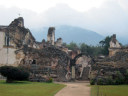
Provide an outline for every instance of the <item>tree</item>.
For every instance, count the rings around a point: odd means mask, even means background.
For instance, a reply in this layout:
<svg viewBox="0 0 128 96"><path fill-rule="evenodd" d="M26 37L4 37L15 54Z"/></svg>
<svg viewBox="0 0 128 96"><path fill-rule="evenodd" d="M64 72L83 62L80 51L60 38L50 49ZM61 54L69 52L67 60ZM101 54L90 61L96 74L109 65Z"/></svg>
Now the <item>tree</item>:
<svg viewBox="0 0 128 96"><path fill-rule="evenodd" d="M67 45L68 49L73 50L78 49L78 47L76 43L72 42L71 43Z"/></svg>
<svg viewBox="0 0 128 96"><path fill-rule="evenodd" d="M109 53L108 47L109 48L110 47L109 42L111 41L111 37L107 36L105 39L99 42L103 48L102 51L103 56L104 55L108 55Z"/></svg>
<svg viewBox="0 0 128 96"><path fill-rule="evenodd" d="M84 43L83 42L80 46L80 48L81 52L87 54L88 52L87 51L88 47L89 46Z"/></svg>
<svg viewBox="0 0 128 96"><path fill-rule="evenodd" d="M81 52L87 54L85 55L96 56L101 54L101 52L102 48L99 46L91 46L85 44L85 43L81 43L83 44L80 44L80 48Z"/></svg>
<svg viewBox="0 0 128 96"><path fill-rule="evenodd" d="M91 46L89 46L84 43L83 42L80 46L80 48L81 52L86 54L87 55L93 55L93 51Z"/></svg>
<svg viewBox="0 0 128 96"><path fill-rule="evenodd" d="M6 82L9 83L10 83L17 80L18 81L28 80L29 74L27 71L22 68L10 66L2 66L1 68L0 66L0 71L1 75L2 75L7 78Z"/></svg>

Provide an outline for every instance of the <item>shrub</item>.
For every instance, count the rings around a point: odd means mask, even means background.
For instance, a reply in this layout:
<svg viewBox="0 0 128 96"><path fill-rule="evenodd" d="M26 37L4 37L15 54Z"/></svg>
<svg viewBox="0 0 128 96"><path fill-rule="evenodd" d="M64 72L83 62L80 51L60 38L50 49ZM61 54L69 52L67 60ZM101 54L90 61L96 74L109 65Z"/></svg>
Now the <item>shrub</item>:
<svg viewBox="0 0 128 96"><path fill-rule="evenodd" d="M106 84L104 85L113 85L114 83L114 82L111 76L107 78L106 79Z"/></svg>
<svg viewBox="0 0 128 96"><path fill-rule="evenodd" d="M125 83L128 84L128 70L127 68L125 75Z"/></svg>
<svg viewBox="0 0 128 96"><path fill-rule="evenodd" d="M123 74L123 71L122 73L119 71L112 72L115 74L112 74L112 77L111 75L109 76L104 77L102 76L103 77L98 77L97 80L93 79L90 80L90 84L93 85L95 84L100 85L117 85L124 84L128 84L128 70L125 70Z"/></svg>
<svg viewBox="0 0 128 96"><path fill-rule="evenodd" d="M53 82L53 79L50 77L48 77L46 81L46 82L51 83Z"/></svg>
<svg viewBox="0 0 128 96"><path fill-rule="evenodd" d="M105 81L101 78L98 78L97 81L97 85L105 85Z"/></svg>
<svg viewBox="0 0 128 96"><path fill-rule="evenodd" d="M122 75L120 71L116 71L115 78L113 78L115 82L116 85L123 84L124 84L125 79L123 75Z"/></svg>
<svg viewBox="0 0 128 96"><path fill-rule="evenodd" d="M0 66L0 71L1 75L2 75L7 78L6 82L9 83L13 82L14 81L19 81L28 80L29 74L27 71L22 68L10 66L2 66L1 68Z"/></svg>
<svg viewBox="0 0 128 96"><path fill-rule="evenodd" d="M93 79L91 79L90 82L91 85L95 85L95 80Z"/></svg>

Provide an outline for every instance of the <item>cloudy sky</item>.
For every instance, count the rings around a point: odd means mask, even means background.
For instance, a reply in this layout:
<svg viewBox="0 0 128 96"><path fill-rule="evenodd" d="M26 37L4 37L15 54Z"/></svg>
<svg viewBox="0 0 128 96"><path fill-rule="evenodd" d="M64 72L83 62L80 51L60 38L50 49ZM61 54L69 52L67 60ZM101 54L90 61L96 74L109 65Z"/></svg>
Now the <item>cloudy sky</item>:
<svg viewBox="0 0 128 96"><path fill-rule="evenodd" d="M38 28L50 26L65 25L69 25L76 26L95 31L100 34L106 36L106 35L110 35L114 33L116 33L119 37L123 38L127 38L128 34L128 0L0 0L0 25L8 25L13 19L18 17L19 15L18 16L19 12L23 18L24 16L25 22L25 26L31 29L32 28Z"/></svg>

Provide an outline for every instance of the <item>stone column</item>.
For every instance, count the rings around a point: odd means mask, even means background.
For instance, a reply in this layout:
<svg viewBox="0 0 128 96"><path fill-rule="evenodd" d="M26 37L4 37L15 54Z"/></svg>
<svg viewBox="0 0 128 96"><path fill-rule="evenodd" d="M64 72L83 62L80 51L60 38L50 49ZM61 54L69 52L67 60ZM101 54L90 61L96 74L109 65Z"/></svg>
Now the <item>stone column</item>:
<svg viewBox="0 0 128 96"><path fill-rule="evenodd" d="M75 66L72 66L72 79L75 79Z"/></svg>

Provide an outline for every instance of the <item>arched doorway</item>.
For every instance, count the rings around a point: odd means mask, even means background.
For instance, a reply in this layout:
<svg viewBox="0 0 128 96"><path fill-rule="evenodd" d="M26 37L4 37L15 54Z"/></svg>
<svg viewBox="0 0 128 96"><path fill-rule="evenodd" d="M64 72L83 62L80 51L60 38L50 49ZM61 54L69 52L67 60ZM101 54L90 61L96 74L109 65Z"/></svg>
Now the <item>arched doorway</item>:
<svg viewBox="0 0 128 96"><path fill-rule="evenodd" d="M81 53L79 54L72 59L70 61L70 67L72 71L72 79L83 80L88 80L89 78L90 73L91 69L91 63L90 65L91 60L91 57L83 53Z"/></svg>

